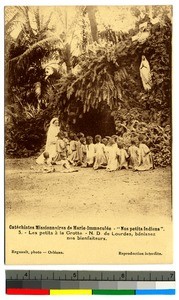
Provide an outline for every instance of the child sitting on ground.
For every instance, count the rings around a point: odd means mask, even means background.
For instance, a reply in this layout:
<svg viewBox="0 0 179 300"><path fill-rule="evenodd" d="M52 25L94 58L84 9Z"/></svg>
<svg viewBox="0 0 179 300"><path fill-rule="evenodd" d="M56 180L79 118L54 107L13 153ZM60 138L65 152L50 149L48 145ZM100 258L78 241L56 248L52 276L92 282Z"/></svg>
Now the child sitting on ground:
<svg viewBox="0 0 179 300"><path fill-rule="evenodd" d="M105 168L105 167L107 164L107 159L105 153L105 148L104 144L101 143L101 137L100 135L96 135L95 137L95 141L96 143L94 147L95 156L95 160L93 168L95 169L93 170L97 170L99 168Z"/></svg>
<svg viewBox="0 0 179 300"><path fill-rule="evenodd" d="M87 167L92 167L94 163L94 159L95 155L94 150L93 137L91 136L87 136L86 140L87 142L87 146L86 144L87 150L86 157Z"/></svg>
<svg viewBox="0 0 179 300"><path fill-rule="evenodd" d="M108 136L104 138L103 137L102 142L105 146L105 151L107 162L108 164L108 158L109 160L108 153L109 152L108 149L110 148L109 144L109 140L112 138Z"/></svg>
<svg viewBox="0 0 179 300"><path fill-rule="evenodd" d="M70 141L69 142L68 155L67 153L68 161L74 166L75 166L77 161L77 138L76 134L72 133L70 133L69 138Z"/></svg>
<svg viewBox="0 0 179 300"><path fill-rule="evenodd" d="M42 171L45 173L50 173L55 171L55 169L51 162L50 158L49 153L45 151L43 154L43 156L44 158Z"/></svg>
<svg viewBox="0 0 179 300"><path fill-rule="evenodd" d="M133 169L134 171L139 165L139 148L136 146L137 142L135 138L132 138L131 141L131 145L128 149L129 159L129 168Z"/></svg>
<svg viewBox="0 0 179 300"><path fill-rule="evenodd" d="M118 157L118 153L119 149L117 147L116 149L116 144L114 138L110 138L108 143L108 147L106 151L106 155L108 159L108 163L106 169L108 171L114 171L118 169L119 167Z"/></svg>
<svg viewBox="0 0 179 300"><path fill-rule="evenodd" d="M146 144L144 142L144 136L142 135L140 135L138 139L139 139L139 166L136 167L135 170L142 171L153 169L153 158L150 150Z"/></svg>
<svg viewBox="0 0 179 300"><path fill-rule="evenodd" d="M55 159L55 161L56 165L60 165L62 167L61 172L72 172L76 171L71 167L69 162L67 158L67 149L66 144L64 140L64 136L63 132L59 132L57 136L58 136L58 138L56 146L57 155Z"/></svg>
<svg viewBox="0 0 179 300"><path fill-rule="evenodd" d="M57 163L57 162L62 160L67 159L67 149L66 145L67 146L65 141L64 140L64 136L63 132L59 132L57 135L58 138L56 144L56 148L57 156L56 156L54 161Z"/></svg>
<svg viewBox="0 0 179 300"><path fill-rule="evenodd" d="M85 137L81 137L80 139L81 147L81 166L83 167L87 167L87 150L86 139Z"/></svg>
<svg viewBox="0 0 179 300"><path fill-rule="evenodd" d="M64 131L63 134L64 135L63 140L65 142L66 146L67 156L68 156L70 141L68 136L68 132Z"/></svg>
<svg viewBox="0 0 179 300"><path fill-rule="evenodd" d="M128 169L128 164L127 160L129 156L128 155L125 149L124 150L124 146L122 142L118 142L118 146L119 150L118 149L119 161L119 168L120 170L124 168L124 169Z"/></svg>

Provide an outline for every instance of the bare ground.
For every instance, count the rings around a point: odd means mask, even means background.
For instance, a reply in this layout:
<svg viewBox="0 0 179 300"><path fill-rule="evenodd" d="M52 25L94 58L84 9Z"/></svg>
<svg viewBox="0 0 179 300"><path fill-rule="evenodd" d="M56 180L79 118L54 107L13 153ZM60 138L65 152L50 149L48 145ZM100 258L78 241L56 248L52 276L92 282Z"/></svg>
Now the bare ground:
<svg viewBox="0 0 179 300"><path fill-rule="evenodd" d="M30 167L36 168L34 158L27 159L7 159L5 171L6 197L5 201L6 207L6 263L12 264L102 264L164 263L172 263L172 257L171 182L171 168L158 168L154 170L143 172L134 172L130 170L124 170L109 173L105 170L98 170L79 168L77 173L60 173L59 165L54 173L37 172ZM11 230L11 225L44 226L71 226L72 229L74 225L81 226L109 226L114 231L114 235L110 233L105 241L72 239L67 240L67 232L49 235L48 230L43 231L43 235L36 235L26 232L20 235L17 230ZM160 257L156 255L133 256L120 256L118 252L134 251L145 252L146 250L152 253L161 253ZM139 228L145 226L149 228L157 227L161 230L154 236L138 235ZM17 255L12 253L13 249L27 252L32 254ZM49 251L61 251L64 255L48 255ZM120 235L122 226L127 227L123 236ZM100 231L100 236L105 237L109 232ZM90 234L87 230L82 232L84 237ZM132 237L126 235L130 230L134 233ZM33 255L34 251L43 253L39 255ZM73 230L72 234L76 234Z"/></svg>
<svg viewBox="0 0 179 300"><path fill-rule="evenodd" d="M106 216L128 216L133 215L137 216L170 217L172 212L171 207L171 168L158 168L150 171L140 172L134 172L130 170L123 170L108 173L106 170L99 170L95 171L90 168L78 168L78 172L72 173L62 173L58 172L58 166L55 173L38 173L30 169L34 164L34 158L27 159L6 159L5 172L6 218L12 218L18 216L19 219L34 219L38 218L43 219L49 216L54 219L62 217L66 212L69 217L80 216L84 217L91 214L98 218L102 218Z"/></svg>

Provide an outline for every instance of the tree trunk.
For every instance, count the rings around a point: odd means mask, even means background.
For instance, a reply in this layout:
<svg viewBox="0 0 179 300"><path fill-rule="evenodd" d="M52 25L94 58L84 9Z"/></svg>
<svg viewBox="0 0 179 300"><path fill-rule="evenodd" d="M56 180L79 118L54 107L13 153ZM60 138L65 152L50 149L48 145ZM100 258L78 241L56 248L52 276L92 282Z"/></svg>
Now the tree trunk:
<svg viewBox="0 0 179 300"><path fill-rule="evenodd" d="M91 34L92 36L93 42L97 42L98 40L98 35L97 24L95 15L96 9L96 7L94 6L88 6L86 7L90 23L91 30Z"/></svg>

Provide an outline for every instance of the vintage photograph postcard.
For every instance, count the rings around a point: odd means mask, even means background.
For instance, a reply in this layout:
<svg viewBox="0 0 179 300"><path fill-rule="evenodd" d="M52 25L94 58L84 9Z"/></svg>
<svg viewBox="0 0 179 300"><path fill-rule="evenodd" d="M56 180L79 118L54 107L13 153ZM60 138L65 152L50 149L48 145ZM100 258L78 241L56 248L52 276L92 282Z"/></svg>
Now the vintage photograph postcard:
<svg viewBox="0 0 179 300"><path fill-rule="evenodd" d="M172 81L172 6L160 5L135 6L5 6L5 14L5 159L5 263L11 265L59 264L63 265L70 264L170 264L173 260L172 151Z"/></svg>

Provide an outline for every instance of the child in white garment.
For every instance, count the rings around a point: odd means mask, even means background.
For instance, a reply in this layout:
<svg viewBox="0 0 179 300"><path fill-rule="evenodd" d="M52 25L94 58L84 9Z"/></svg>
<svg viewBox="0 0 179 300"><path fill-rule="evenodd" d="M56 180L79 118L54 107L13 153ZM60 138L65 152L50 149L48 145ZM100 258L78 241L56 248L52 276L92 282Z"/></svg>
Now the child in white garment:
<svg viewBox="0 0 179 300"><path fill-rule="evenodd" d="M120 149L116 148L116 143L114 139L115 138L110 138L108 144L108 149L107 147L106 155L108 159L108 163L106 169L108 171L114 171L118 169L119 168L118 155L119 150Z"/></svg>
<svg viewBox="0 0 179 300"><path fill-rule="evenodd" d="M138 166L134 169L140 171L144 171L148 170L153 169L153 159L152 154L150 150L146 144L144 142L144 136L142 135L140 135L138 139L139 139L139 166Z"/></svg>
<svg viewBox="0 0 179 300"><path fill-rule="evenodd" d="M94 150L95 146L94 148L93 137L91 136L87 136L86 140L87 142L87 146L86 144L87 149L86 158L87 165L88 167L92 167L94 163L95 154Z"/></svg>
<svg viewBox="0 0 179 300"><path fill-rule="evenodd" d="M96 135L95 137L95 141L96 143L94 147L95 156L94 167L93 165L94 170L96 170L100 168L105 168L106 164L107 166L107 161L105 152L105 148L104 144L101 143L101 137L100 135Z"/></svg>

